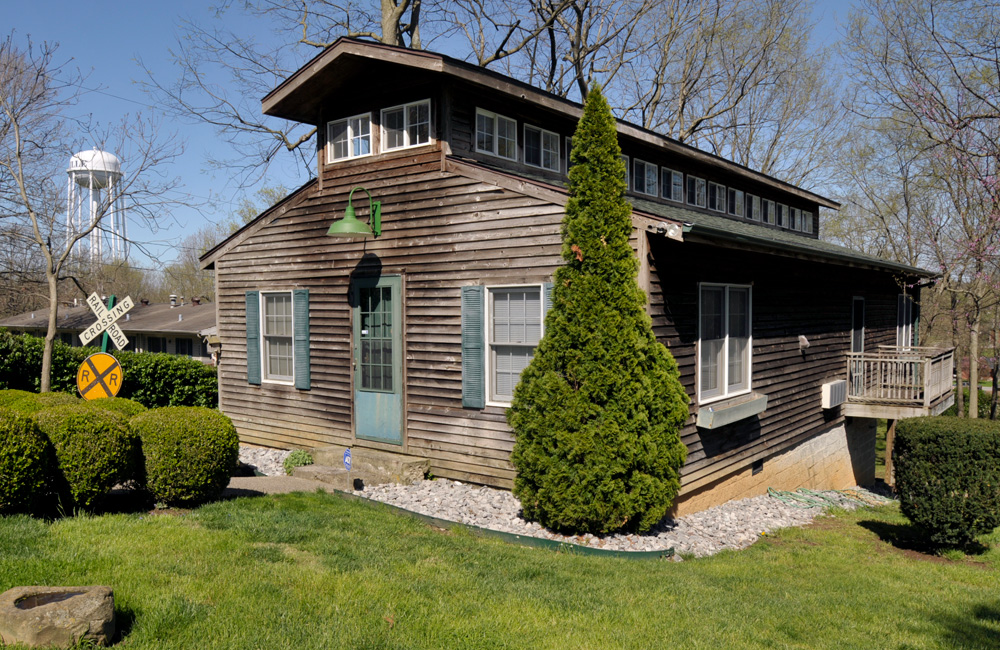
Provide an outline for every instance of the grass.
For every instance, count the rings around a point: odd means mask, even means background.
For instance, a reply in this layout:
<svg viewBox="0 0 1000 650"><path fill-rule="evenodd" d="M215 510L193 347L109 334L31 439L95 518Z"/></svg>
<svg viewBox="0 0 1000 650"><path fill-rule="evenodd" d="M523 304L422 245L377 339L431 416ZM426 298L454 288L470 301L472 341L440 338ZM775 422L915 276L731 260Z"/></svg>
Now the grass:
<svg viewBox="0 0 1000 650"><path fill-rule="evenodd" d="M379 506L319 493L239 499L180 514L118 514L43 522L24 517L0 518L0 591L19 585L111 585L115 590L123 648L658 648L995 648L1000 646L1000 593L996 590L1000 555L1000 530L984 540L990 549L975 558L957 554L948 559L914 552L920 540L894 507L840 514L807 528L782 531L744 551L677 563L560 554L433 528Z"/></svg>

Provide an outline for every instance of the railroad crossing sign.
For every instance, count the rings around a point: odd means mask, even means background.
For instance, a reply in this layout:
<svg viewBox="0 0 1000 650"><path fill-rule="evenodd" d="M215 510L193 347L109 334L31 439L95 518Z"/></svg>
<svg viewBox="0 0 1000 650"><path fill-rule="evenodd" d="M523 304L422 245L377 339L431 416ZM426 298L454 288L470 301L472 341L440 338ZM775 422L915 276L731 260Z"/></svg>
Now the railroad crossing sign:
<svg viewBox="0 0 1000 650"><path fill-rule="evenodd" d="M119 361L109 354L102 352L88 356L78 369L77 380L78 389L82 397L88 400L113 397L117 395L123 382L123 373Z"/></svg>
<svg viewBox="0 0 1000 650"><path fill-rule="evenodd" d="M104 331L119 350L127 346L129 341L115 322L134 306L131 297L127 297L115 307L114 302L114 295L110 298L108 307L104 306L100 298L96 293L92 293L86 301L97 317L98 321L86 329L79 335L84 346ZM102 346L102 352L107 352L107 337Z"/></svg>

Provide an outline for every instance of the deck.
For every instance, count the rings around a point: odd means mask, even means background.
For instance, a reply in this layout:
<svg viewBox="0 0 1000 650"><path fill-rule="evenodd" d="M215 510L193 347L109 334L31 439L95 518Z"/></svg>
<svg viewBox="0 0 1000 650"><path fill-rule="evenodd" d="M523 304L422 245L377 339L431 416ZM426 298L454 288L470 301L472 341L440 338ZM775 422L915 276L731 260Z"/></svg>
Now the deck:
<svg viewBox="0 0 1000 650"><path fill-rule="evenodd" d="M892 420L909 417L938 415L954 404L954 348L949 348L880 346L876 352L848 353L847 401L844 405L844 414L848 416L887 419Z"/></svg>

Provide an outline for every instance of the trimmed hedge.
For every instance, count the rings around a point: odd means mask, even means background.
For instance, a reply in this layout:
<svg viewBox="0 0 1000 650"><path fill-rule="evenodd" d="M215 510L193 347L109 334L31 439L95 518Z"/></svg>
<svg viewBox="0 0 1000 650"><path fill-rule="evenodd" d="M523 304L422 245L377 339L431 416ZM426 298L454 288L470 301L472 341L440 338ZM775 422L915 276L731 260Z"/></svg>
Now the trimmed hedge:
<svg viewBox="0 0 1000 650"><path fill-rule="evenodd" d="M978 406L977 410L978 418L989 420L990 414L991 394L979 389L978 392ZM963 390L963 412L966 416L969 411L969 407L970 389L966 386ZM955 417L957 414L957 400L956 403L943 412L942 415Z"/></svg>
<svg viewBox="0 0 1000 650"><path fill-rule="evenodd" d="M2 391L6 393L15 393L16 397L9 400L6 407L24 414L34 414L49 408L79 403L81 400L77 397L68 393L54 392L40 394L17 391Z"/></svg>
<svg viewBox="0 0 1000 650"><path fill-rule="evenodd" d="M144 459L145 486L157 501L173 505L190 505L217 498L225 488L238 463L239 440L234 426L228 417L212 409L197 407L168 407L148 411L133 418L131 424L140 437Z"/></svg>
<svg viewBox="0 0 1000 650"><path fill-rule="evenodd" d="M158 353L111 351L122 367L125 376L120 395L131 399L148 408L168 406L203 406L213 408L218 404L218 385L216 368L187 357ZM0 389L16 389L37 393L40 389L41 364L44 339L26 334L15 335L0 329ZM51 390L76 394L76 371L86 357L99 351L96 347L70 347L59 341L54 341L51 381Z"/></svg>
<svg viewBox="0 0 1000 650"><path fill-rule="evenodd" d="M899 421L893 453L897 490L900 496L901 510L913 523L926 529L933 543L944 546L966 546L977 536L989 532L1000 525L1000 423L986 420L973 420L942 416L906 419Z"/></svg>
<svg viewBox="0 0 1000 650"><path fill-rule="evenodd" d="M0 514L37 511L49 495L48 480L51 452L49 442L39 429L34 417L0 407Z"/></svg>
<svg viewBox="0 0 1000 650"><path fill-rule="evenodd" d="M105 398L92 400L84 402L90 407L101 409L117 414L128 420L135 416L147 411L148 409L138 402L130 399L119 397L113 398Z"/></svg>
<svg viewBox="0 0 1000 650"><path fill-rule="evenodd" d="M36 414L39 429L52 443L58 463L57 487L66 510L78 508L89 511L93 510L115 484L133 479L139 455L138 438L129 426L126 418L110 411L83 403L48 408Z"/></svg>

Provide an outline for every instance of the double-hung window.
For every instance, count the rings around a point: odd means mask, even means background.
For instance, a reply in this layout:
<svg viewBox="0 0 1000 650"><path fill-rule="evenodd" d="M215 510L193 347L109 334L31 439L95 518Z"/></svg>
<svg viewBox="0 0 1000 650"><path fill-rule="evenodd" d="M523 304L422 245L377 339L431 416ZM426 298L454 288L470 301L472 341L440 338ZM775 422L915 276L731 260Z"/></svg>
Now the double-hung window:
<svg viewBox="0 0 1000 650"><path fill-rule="evenodd" d="M292 295L290 291L261 294L261 318L263 379L278 382L292 382L294 378L293 367L293 324Z"/></svg>
<svg viewBox="0 0 1000 650"><path fill-rule="evenodd" d="M721 212L726 212L726 187L722 185L713 182L709 182L708 187L708 209Z"/></svg>
<svg viewBox="0 0 1000 650"><path fill-rule="evenodd" d="M683 173L665 168L661 168L661 194L662 198L678 202L683 202L683 196L684 186Z"/></svg>
<svg viewBox="0 0 1000 650"><path fill-rule="evenodd" d="M424 100L381 110L382 140L382 150L386 151L427 144L430 140L430 100Z"/></svg>
<svg viewBox="0 0 1000 650"><path fill-rule="evenodd" d="M370 155L372 151L371 134L371 113L365 113L340 120L329 122L327 126L327 163L331 162Z"/></svg>
<svg viewBox="0 0 1000 650"><path fill-rule="evenodd" d="M756 221L761 221L761 204L760 197L752 194L746 194L746 218Z"/></svg>
<svg viewBox="0 0 1000 650"><path fill-rule="evenodd" d="M808 211L803 210L801 213L801 230L806 233L812 234L814 229L814 220L813 213Z"/></svg>
<svg viewBox="0 0 1000 650"><path fill-rule="evenodd" d="M775 222L777 226L782 227L787 227L786 218L788 210L786 205L778 203L775 207Z"/></svg>
<svg viewBox="0 0 1000 650"><path fill-rule="evenodd" d="M560 161L559 150L560 136L556 133L548 131L529 125L524 125L524 160L526 164L553 171L560 171Z"/></svg>
<svg viewBox="0 0 1000 650"><path fill-rule="evenodd" d="M488 360L487 382L489 401L496 403L510 403L521 373L531 361L535 348L541 339L543 321L542 286L537 285L525 287L496 287L487 289L488 316L487 320Z"/></svg>
<svg viewBox="0 0 1000 650"><path fill-rule="evenodd" d="M620 158L623 163L624 167L624 179L627 190L631 189L629 169L630 169L630 160L628 156L624 154L620 154Z"/></svg>
<svg viewBox="0 0 1000 650"><path fill-rule="evenodd" d="M635 159L633 163L633 187L635 192L652 196L657 196L658 172L657 166L642 160Z"/></svg>
<svg viewBox="0 0 1000 650"><path fill-rule="evenodd" d="M699 308L699 362L698 399L702 403L748 392L751 388L751 287L743 285L729 285L704 283L700 285Z"/></svg>
<svg viewBox="0 0 1000 650"><path fill-rule="evenodd" d="M790 207L789 210L788 225L789 229L794 230L800 230L800 223L799 218L800 214L798 208Z"/></svg>
<svg viewBox="0 0 1000 650"><path fill-rule="evenodd" d="M501 115L477 108L476 117L476 148L478 152L486 153L510 160L517 160L516 121Z"/></svg>
<svg viewBox="0 0 1000 650"><path fill-rule="evenodd" d="M775 224L775 205L773 201L769 200L762 200L761 205L761 212L762 222L766 224Z"/></svg>
<svg viewBox="0 0 1000 650"><path fill-rule="evenodd" d="M735 216L744 217L745 200L743 191L729 187L728 194L728 212Z"/></svg>
<svg viewBox="0 0 1000 650"><path fill-rule="evenodd" d="M704 179L688 175L687 180L687 204L704 208L706 205L706 182Z"/></svg>

